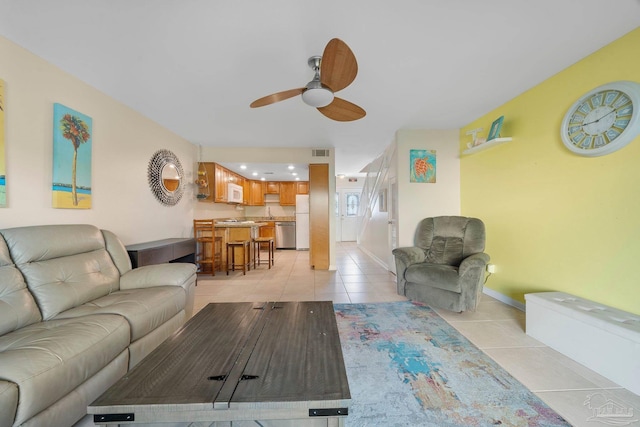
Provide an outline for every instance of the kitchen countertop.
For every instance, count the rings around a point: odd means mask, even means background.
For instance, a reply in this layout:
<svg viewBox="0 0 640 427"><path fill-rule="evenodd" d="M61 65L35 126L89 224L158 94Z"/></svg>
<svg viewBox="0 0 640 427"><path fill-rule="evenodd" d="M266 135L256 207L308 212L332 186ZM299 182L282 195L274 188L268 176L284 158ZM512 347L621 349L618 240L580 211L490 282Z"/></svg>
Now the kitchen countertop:
<svg viewBox="0 0 640 427"><path fill-rule="evenodd" d="M271 222L278 221L276 222L287 221L295 221L295 216L275 216L273 217L246 217L246 220L252 220L258 222Z"/></svg>
<svg viewBox="0 0 640 427"><path fill-rule="evenodd" d="M214 226L217 228L245 228L260 227L268 225L266 222L247 222L239 221L237 222L216 222Z"/></svg>

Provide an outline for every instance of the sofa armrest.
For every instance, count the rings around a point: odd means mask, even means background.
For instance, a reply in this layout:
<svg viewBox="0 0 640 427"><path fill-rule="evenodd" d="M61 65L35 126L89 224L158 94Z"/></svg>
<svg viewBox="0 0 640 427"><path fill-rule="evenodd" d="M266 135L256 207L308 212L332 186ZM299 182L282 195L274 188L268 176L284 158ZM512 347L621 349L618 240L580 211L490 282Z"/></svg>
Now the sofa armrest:
<svg viewBox="0 0 640 427"><path fill-rule="evenodd" d="M180 286L185 288L195 281L196 267L194 264L182 263L169 263L165 264L149 265L133 269L122 275L120 279L120 290L135 289L162 286Z"/></svg>
<svg viewBox="0 0 640 427"><path fill-rule="evenodd" d="M490 259L489 255L485 253L477 253L469 256L462 261L459 267L459 275L462 276L471 270L478 268L482 268L483 272Z"/></svg>
<svg viewBox="0 0 640 427"><path fill-rule="evenodd" d="M405 295L405 288L406 284L405 275L405 271L410 265L418 263L424 262L426 258L426 253L422 248L416 247L402 247L393 249L392 254L394 255L396 267L396 271L397 293L400 295Z"/></svg>
<svg viewBox="0 0 640 427"><path fill-rule="evenodd" d="M186 296L186 301L184 309L186 314L186 319L188 319L193 315L195 294L196 272L196 265L187 263L168 263L140 267L129 271L120 277L120 289L124 290L146 288L160 286L179 286L184 289Z"/></svg>
<svg viewBox="0 0 640 427"><path fill-rule="evenodd" d="M415 247L401 247L393 249L392 253L396 259L400 260L407 266L418 263L424 262L426 258L426 254L423 248Z"/></svg>
<svg viewBox="0 0 640 427"><path fill-rule="evenodd" d="M461 290L461 298L466 311L475 311L480 300L484 285L485 269L490 259L489 255L485 253L476 253L464 259L459 267L459 278Z"/></svg>

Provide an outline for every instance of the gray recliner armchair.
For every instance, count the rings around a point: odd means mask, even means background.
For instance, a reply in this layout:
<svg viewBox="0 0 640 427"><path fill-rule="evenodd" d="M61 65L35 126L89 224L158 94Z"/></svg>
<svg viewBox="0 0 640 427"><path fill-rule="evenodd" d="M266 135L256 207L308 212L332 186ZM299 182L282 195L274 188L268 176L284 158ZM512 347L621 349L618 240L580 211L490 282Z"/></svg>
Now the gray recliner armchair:
<svg viewBox="0 0 640 427"><path fill-rule="evenodd" d="M391 253L395 256L398 293L416 301L422 302L434 307L441 308L456 312L475 311L482 290L486 266L490 258L484 251L485 243L485 227L480 219L455 216L442 216L423 219L418 225L414 239L414 246L397 248Z"/></svg>

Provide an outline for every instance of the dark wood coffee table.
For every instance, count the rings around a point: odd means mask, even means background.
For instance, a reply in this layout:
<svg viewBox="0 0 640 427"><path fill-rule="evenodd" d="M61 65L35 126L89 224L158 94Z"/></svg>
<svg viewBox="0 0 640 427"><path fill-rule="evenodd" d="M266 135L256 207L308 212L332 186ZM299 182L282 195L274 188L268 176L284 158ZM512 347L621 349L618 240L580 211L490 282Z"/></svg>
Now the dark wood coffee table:
<svg viewBox="0 0 640 427"><path fill-rule="evenodd" d="M350 395L333 305L330 301L314 302L220 303L208 305L87 408L89 413L94 415L94 422L99 425L165 422L194 422L214 426L238 425L238 421L267 421L265 425L308 426L342 426L347 415Z"/></svg>

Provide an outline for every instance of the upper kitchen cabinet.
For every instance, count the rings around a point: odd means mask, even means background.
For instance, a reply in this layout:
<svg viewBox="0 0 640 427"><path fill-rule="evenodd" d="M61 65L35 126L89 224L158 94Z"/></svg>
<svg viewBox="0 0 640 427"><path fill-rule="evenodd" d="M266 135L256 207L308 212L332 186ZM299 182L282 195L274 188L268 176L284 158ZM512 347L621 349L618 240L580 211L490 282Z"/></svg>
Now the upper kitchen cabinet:
<svg viewBox="0 0 640 427"><path fill-rule="evenodd" d="M279 182L269 181L271 182L266 182L266 194L280 194L280 182Z"/></svg>
<svg viewBox="0 0 640 427"><path fill-rule="evenodd" d="M229 176L230 172L225 168L215 163L214 164L214 182L215 180L214 189L214 201L226 203L228 199L227 196L228 184Z"/></svg>
<svg viewBox="0 0 640 427"><path fill-rule="evenodd" d="M265 206L265 196L264 198L265 189L264 182L260 181L252 180L245 180L250 185L244 185L245 193L244 197L246 201L245 204L249 206ZM249 190L246 189L249 188Z"/></svg>
<svg viewBox="0 0 640 427"><path fill-rule="evenodd" d="M296 194L308 194L309 192L309 182L307 181L299 181L297 182L296 183Z"/></svg>
<svg viewBox="0 0 640 427"><path fill-rule="evenodd" d="M296 191L297 189L296 182L280 182L280 206L295 206L296 202Z"/></svg>
<svg viewBox="0 0 640 427"><path fill-rule="evenodd" d="M207 185L208 187L206 192L202 192L203 197L198 197L198 200L202 202L213 202L215 195L215 173L214 168L215 164L210 162L199 162L199 170L203 168L206 178L207 176Z"/></svg>

